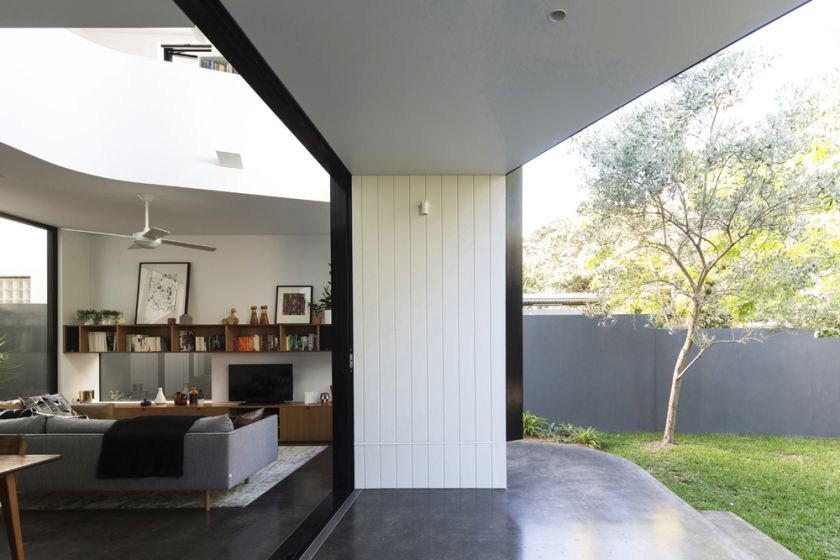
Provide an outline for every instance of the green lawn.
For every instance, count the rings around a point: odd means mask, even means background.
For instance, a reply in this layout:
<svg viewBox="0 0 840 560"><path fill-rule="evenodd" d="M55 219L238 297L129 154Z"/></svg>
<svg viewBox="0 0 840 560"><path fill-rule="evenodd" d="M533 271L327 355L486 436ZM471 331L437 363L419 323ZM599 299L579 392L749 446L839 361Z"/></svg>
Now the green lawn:
<svg viewBox="0 0 840 560"><path fill-rule="evenodd" d="M840 438L824 439L770 436L704 435L678 435L678 444L667 449L650 443L659 441L661 434L630 433L626 434L604 434L604 450L637 463L695 508L701 510L724 510L734 512L804 559L840 559Z"/></svg>

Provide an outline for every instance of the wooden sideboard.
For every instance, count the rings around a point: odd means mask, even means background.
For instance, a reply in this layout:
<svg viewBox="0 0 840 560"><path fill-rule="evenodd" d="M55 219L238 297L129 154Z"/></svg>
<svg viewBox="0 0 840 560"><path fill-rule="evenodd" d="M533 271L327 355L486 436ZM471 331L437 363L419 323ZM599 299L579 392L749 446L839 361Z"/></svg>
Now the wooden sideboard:
<svg viewBox="0 0 840 560"><path fill-rule="evenodd" d="M72 405L76 411L94 418L115 419L130 418L147 415L177 415L214 416L239 413L252 409L265 408L267 414L278 414L278 441L282 443L291 442L319 442L332 440L332 404L323 404L308 405L301 402L292 402L254 405L231 402L209 402L199 405L177 406L171 403L143 407L137 402L114 402L112 403L80 403Z"/></svg>

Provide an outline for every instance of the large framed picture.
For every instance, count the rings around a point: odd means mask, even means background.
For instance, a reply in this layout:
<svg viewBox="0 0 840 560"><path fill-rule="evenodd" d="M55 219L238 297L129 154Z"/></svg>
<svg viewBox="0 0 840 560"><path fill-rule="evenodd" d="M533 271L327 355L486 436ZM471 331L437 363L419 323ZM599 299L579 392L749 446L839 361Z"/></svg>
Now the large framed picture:
<svg viewBox="0 0 840 560"><path fill-rule="evenodd" d="M186 313L188 302L190 267L190 262L177 262L151 263L139 263L139 274L136 310L136 324L166 324L169 318L177 318Z"/></svg>
<svg viewBox="0 0 840 560"><path fill-rule="evenodd" d="M307 324L311 322L311 315L310 304L312 300L313 286L277 286L276 299L275 323Z"/></svg>

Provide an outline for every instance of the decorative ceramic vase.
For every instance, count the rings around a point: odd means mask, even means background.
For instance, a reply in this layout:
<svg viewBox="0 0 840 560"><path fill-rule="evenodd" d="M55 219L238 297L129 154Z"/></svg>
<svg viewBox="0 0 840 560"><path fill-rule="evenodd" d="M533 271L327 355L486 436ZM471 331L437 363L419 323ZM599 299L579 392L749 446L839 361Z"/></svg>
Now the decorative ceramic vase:
<svg viewBox="0 0 840 560"><path fill-rule="evenodd" d="M155 398L154 401L155 404L165 404L166 402L166 398L163 391L162 387L159 387Z"/></svg>
<svg viewBox="0 0 840 560"><path fill-rule="evenodd" d="M259 324L264 325L270 324L270 323L267 311L268 307L267 305L263 305L260 307L261 311L259 320Z"/></svg>
<svg viewBox="0 0 840 560"><path fill-rule="evenodd" d="M325 309L323 312L323 323L326 324L331 324L332 322L332 310L330 309Z"/></svg>
<svg viewBox="0 0 840 560"><path fill-rule="evenodd" d="M257 306L251 306L251 312L249 322L249 324L254 325L255 325L259 324L257 312Z"/></svg>

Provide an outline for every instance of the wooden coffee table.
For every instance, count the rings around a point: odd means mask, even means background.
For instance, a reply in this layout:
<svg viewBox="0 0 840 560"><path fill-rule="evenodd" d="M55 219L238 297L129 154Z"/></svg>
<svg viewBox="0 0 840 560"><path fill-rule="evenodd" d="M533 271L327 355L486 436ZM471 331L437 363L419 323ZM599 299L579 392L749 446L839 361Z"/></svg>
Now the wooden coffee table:
<svg viewBox="0 0 840 560"><path fill-rule="evenodd" d="M0 484L0 503L2 507L3 517L11 551L12 560L24 560L24 553L19 514L16 484L16 476L18 472L43 464L59 460L62 455L52 454L48 455L0 455L0 476L3 480Z"/></svg>

